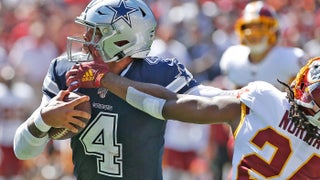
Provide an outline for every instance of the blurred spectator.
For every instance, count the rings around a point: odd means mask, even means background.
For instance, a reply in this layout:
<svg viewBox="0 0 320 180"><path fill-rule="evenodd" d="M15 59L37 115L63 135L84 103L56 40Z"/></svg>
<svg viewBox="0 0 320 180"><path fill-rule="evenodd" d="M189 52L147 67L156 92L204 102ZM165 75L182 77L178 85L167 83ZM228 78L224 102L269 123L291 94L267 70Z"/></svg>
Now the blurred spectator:
<svg viewBox="0 0 320 180"><path fill-rule="evenodd" d="M311 37L313 38L309 38L305 44L302 47L308 55L312 57L319 56L320 56L320 20L320 10L317 10L314 15L314 17L312 20L313 27L309 27L312 29Z"/></svg>
<svg viewBox="0 0 320 180"><path fill-rule="evenodd" d="M209 157L212 161L211 167L214 175L214 180L224 180L228 179L229 171L231 167L232 156L233 152L233 136L231 132L230 126L227 124L215 124L210 126L210 135L208 153Z"/></svg>
<svg viewBox="0 0 320 180"><path fill-rule="evenodd" d="M23 174L23 163L15 157L13 150L13 144L14 132L17 128L31 112L30 106L28 106L33 100L35 96L34 92L31 86L23 82L16 82L14 78L15 78L15 70L8 65L4 65L0 70L0 74L2 81L0 84L0 179L17 179L15 180L22 179Z"/></svg>
<svg viewBox="0 0 320 180"><path fill-rule="evenodd" d="M312 39L305 43L305 46L304 44L303 48L307 54L311 57L320 56L320 27L316 27L318 28L315 28L314 33L314 39Z"/></svg>
<svg viewBox="0 0 320 180"><path fill-rule="evenodd" d="M163 175L165 180L180 180L211 179L212 177L210 172L209 163L206 158L205 153L205 149L208 145L209 139L209 125L203 125L189 124L181 122L177 123L173 121L169 121L167 125L165 140L165 150L163 160L164 166Z"/></svg>
<svg viewBox="0 0 320 180"><path fill-rule="evenodd" d="M190 34L189 34L192 40L193 38L192 46L189 47L189 51L193 61L191 65L189 65L190 72L192 73L197 81L201 83L212 80L218 75L220 75L219 63L218 62L216 48L209 37L209 40L206 35L205 37L199 28L193 28L195 29L191 29Z"/></svg>
<svg viewBox="0 0 320 180"><path fill-rule="evenodd" d="M20 38L14 43L12 48L9 54L9 60L14 64L15 68L19 70L18 75L22 77L25 77L27 82L34 83L33 81L37 82L42 81L47 68L49 63L50 63L50 59L58 54L55 44L48 39L49 34L45 34L47 27L42 21L34 21L29 27L28 35Z"/></svg>
<svg viewBox="0 0 320 180"><path fill-rule="evenodd" d="M175 24L163 23L158 25L158 28L156 34L156 38L153 43L149 55L152 56L159 56L171 58L169 57L175 57L188 68L190 66L191 62L191 58L186 46L182 43L176 39L176 29Z"/></svg>
<svg viewBox="0 0 320 180"><path fill-rule="evenodd" d="M48 68L51 60L58 55L58 51L53 42L47 37L50 35L45 33L48 26L42 21L34 21L29 27L28 35L20 38L14 43L12 48L9 53L9 60L16 70L17 74L17 77L34 87L36 89L41 89L42 82L44 78ZM40 102L40 99L37 100Z"/></svg>
<svg viewBox="0 0 320 180"><path fill-rule="evenodd" d="M201 125L191 124L175 121L168 121L166 125L165 140L165 147L163 159L163 176L164 180L187 180L200 179L204 176L207 176L208 169L208 162L203 161L202 152L208 144L209 129L209 125ZM176 29L173 24L163 23L159 25L156 35L157 37L152 45L149 55L170 58L174 57L176 58L187 67L191 65L191 59L188 51L185 45L178 41L175 37Z"/></svg>
<svg viewBox="0 0 320 180"><path fill-rule="evenodd" d="M0 92L1 96L0 107L1 111L0 116L0 179L37 179L41 180L46 179L74 179L73 174L68 166L72 165L71 157L62 156L60 152L67 152L71 147L56 145L48 146L46 153L38 159L23 162L16 159L13 153L12 146L12 139L17 123L21 124L21 118L26 119L39 103L41 95L35 95L42 89L36 86L41 85L51 59L57 56L65 51L65 47L60 45L65 45L67 35L77 30L68 26L75 16L74 14L79 14L86 4L81 1L68 2L68 4L62 1L44 1L18 0L12 1L5 0L0 2L0 48L0 62L1 76L0 80L3 84ZM15 69L10 68L7 64L12 64ZM14 82L7 80L14 77ZM62 33L65 37L60 39ZM30 98L26 102L26 98ZM5 79L3 74L6 74Z"/></svg>

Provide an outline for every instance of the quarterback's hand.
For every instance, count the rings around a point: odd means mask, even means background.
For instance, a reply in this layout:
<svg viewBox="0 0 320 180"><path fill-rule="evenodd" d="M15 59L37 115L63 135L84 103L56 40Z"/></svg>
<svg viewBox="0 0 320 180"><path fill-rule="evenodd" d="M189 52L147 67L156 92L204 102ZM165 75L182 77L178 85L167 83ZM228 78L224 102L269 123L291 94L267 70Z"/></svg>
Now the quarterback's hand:
<svg viewBox="0 0 320 180"><path fill-rule="evenodd" d="M95 61L89 61L91 62L86 62L74 65L66 74L66 84L69 88L67 90L72 91L78 88L95 88L100 87L100 82L104 75L108 72L108 68L106 64L107 63Z"/></svg>
<svg viewBox="0 0 320 180"><path fill-rule="evenodd" d="M84 127L85 123L78 119L79 118L90 119L91 115L83 111L75 110L74 108L78 105L86 101L90 101L88 96L82 96L78 98L71 101L67 102L64 101L65 96L69 94L69 91L63 90L62 89L55 97L50 100L48 104L41 109L41 115L43 119L46 124L52 127L59 128L66 128L73 132L77 133L77 128L74 126ZM79 117L77 118L74 117Z"/></svg>

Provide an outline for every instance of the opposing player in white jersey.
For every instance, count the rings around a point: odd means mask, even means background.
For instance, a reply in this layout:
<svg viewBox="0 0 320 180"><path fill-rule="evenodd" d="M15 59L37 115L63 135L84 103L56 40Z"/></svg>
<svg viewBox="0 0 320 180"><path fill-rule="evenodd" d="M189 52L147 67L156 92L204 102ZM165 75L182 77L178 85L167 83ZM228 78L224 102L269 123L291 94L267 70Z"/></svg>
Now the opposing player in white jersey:
<svg viewBox="0 0 320 180"><path fill-rule="evenodd" d="M284 90L284 86L277 82L277 79L287 83L291 82L298 71L305 62L301 62L307 59L303 50L293 47L285 47L278 44L280 33L279 21L278 21L276 13L273 8L261 1L254 1L245 6L240 17L235 24L235 32L241 44L231 46L225 51L221 58L220 65L221 72L226 76L232 86L229 88L240 88L246 85L250 82L259 80L269 82L280 90ZM213 164L227 163L229 162L220 162L218 158L213 159ZM223 156L223 151L227 147L221 147L219 153L219 157ZM230 136L228 142L234 141ZM232 151L232 147L228 149Z"/></svg>
<svg viewBox="0 0 320 180"><path fill-rule="evenodd" d="M211 88L212 94L219 92L219 95L212 96L211 98L173 93L158 85L135 82L111 73L105 73L101 81L101 86L106 88L125 100L133 106L160 119L175 119L181 121L195 123L228 123L241 117L237 127L234 131L235 139L232 179L288 179L292 180L311 179L320 179L320 172L318 168L320 164L320 75L320 56L309 60L299 72L290 86L285 83L281 83L286 87L287 93L282 92L269 83L261 81L256 81L238 90L215 90ZM67 86L77 82L77 84L68 88L73 89L87 84L87 82L82 82L81 78L86 71L92 69L88 67L87 69L74 68L67 73ZM100 73L100 66L93 67L95 73Z"/></svg>
<svg viewBox="0 0 320 180"><path fill-rule="evenodd" d="M284 88L276 81L279 79L284 82L289 83L293 78L303 64L306 63L301 61L306 59L306 55L302 49L294 47L285 47L278 44L277 45L280 33L279 23L274 9L261 1L256 1L254 2L248 3L243 11L241 17L236 22L235 27L235 31L239 39L240 43L239 45L230 46L223 54L220 63L220 67L222 71L234 85L237 88L242 87L253 81L260 80L268 82L274 85L278 88Z"/></svg>

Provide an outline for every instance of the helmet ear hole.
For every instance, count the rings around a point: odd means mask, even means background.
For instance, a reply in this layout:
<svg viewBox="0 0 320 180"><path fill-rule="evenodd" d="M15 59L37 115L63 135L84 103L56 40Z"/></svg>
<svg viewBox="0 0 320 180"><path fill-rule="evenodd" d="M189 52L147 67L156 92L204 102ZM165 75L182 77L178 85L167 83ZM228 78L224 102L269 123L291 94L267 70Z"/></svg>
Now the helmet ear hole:
<svg viewBox="0 0 320 180"><path fill-rule="evenodd" d="M120 47L121 47L129 43L129 41L127 40L124 40L120 41L114 42L114 44Z"/></svg>

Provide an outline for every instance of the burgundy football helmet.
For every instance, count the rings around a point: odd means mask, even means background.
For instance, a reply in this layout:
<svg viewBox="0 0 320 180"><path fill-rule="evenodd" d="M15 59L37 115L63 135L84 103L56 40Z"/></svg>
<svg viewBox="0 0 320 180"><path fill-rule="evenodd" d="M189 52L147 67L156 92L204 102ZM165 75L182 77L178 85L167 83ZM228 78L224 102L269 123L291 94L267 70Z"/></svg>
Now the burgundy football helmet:
<svg viewBox="0 0 320 180"><path fill-rule="evenodd" d="M266 51L268 47L273 46L277 41L279 32L279 28L275 10L261 1L256 1L247 4L244 9L240 18L236 22L235 27L235 31L238 36L241 43L249 47L252 52L258 53L262 53Z"/></svg>

